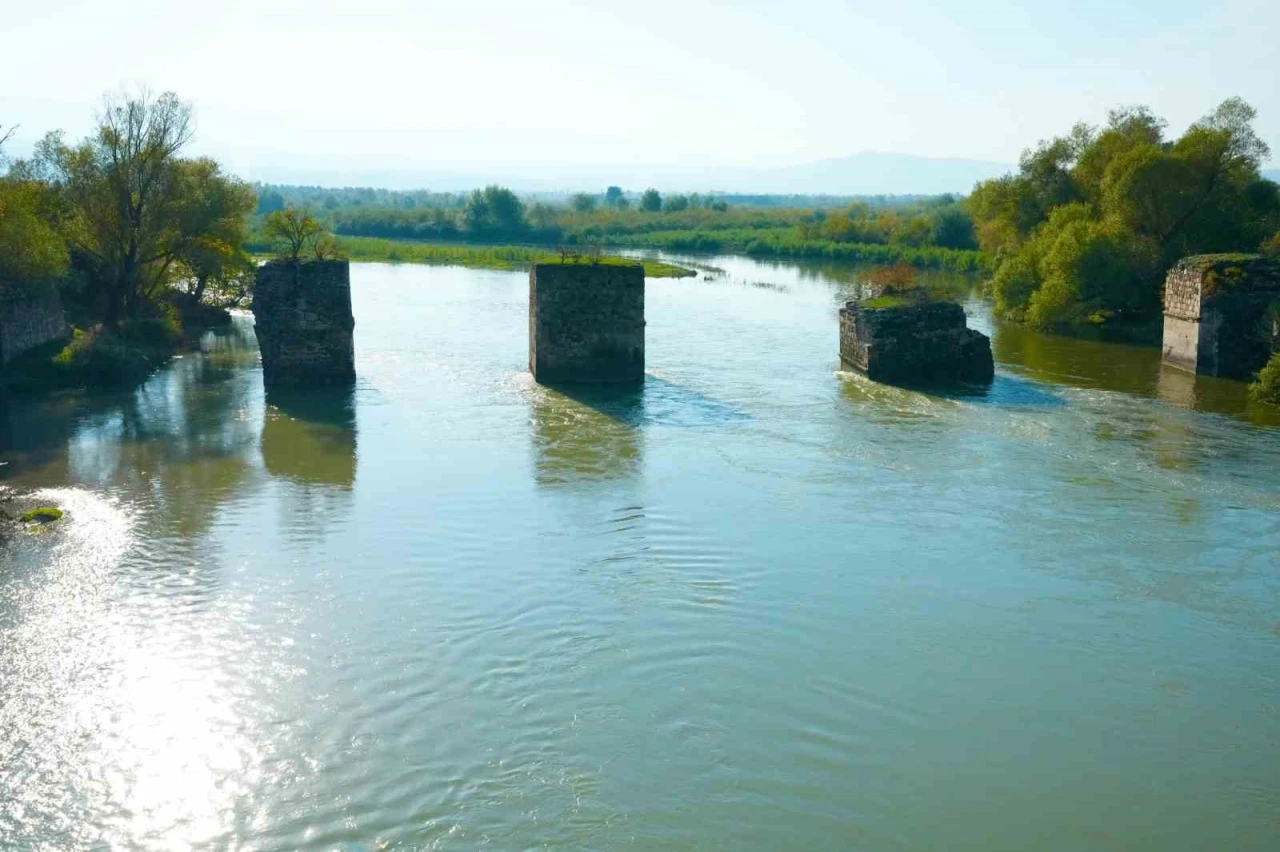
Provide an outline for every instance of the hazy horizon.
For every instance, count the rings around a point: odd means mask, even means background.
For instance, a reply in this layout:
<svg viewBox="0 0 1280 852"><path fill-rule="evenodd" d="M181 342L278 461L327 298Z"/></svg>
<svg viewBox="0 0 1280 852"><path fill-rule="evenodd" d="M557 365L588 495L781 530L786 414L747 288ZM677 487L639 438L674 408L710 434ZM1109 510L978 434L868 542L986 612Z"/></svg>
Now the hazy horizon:
<svg viewBox="0 0 1280 852"><path fill-rule="evenodd" d="M973 181L1011 167L1023 149L1080 121L1101 122L1113 106L1142 102L1167 119L1173 136L1228 96L1240 95L1260 111L1255 128L1274 150L1280 150L1280 63L1267 40L1280 26L1280 7L1250 0L1223 3L1139 2L1122 7L1095 0L1058 10L1010 0L951 10L908 0L897 4L713 4L656 2L637 16L553 0L536 8L508 3L447 4L368 0L355 15L333 0L229 0L216 17L195 19L162 0L135 0L119 4L51 0L7 11L8 46L0 61L6 80L22 80L22 93L0 92L0 125L19 125L11 150L20 154L49 129L64 129L72 139L86 133L105 91L143 86L176 92L196 107L197 135L191 150L217 157L232 172L256 181L450 189L503 180L527 191L587 188L605 184L685 190L813 192L814 186L796 186L815 164L878 153L919 161L931 175L912 173L892 187L869 182L895 177L880 164L861 173L831 173L829 193L967 191ZM78 57L77 63L48 64L49 44Z"/></svg>

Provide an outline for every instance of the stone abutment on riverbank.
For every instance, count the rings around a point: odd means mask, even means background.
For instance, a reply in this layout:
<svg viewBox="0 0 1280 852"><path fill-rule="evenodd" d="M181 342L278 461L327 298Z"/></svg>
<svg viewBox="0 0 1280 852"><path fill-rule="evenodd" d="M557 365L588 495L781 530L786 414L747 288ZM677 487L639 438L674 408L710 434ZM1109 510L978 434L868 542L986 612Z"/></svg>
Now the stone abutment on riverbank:
<svg viewBox="0 0 1280 852"><path fill-rule="evenodd" d="M65 339L68 335L68 328L60 299L56 290L51 287L46 293L6 295L0 292L0 364L6 363L32 348L51 341Z"/></svg>
<svg viewBox="0 0 1280 852"><path fill-rule="evenodd" d="M1165 363L1199 374L1240 379L1248 378L1265 364L1280 338L1280 261L1256 255L1202 255L1185 258L1168 272L1164 292L1164 323L1162 356Z"/></svg>

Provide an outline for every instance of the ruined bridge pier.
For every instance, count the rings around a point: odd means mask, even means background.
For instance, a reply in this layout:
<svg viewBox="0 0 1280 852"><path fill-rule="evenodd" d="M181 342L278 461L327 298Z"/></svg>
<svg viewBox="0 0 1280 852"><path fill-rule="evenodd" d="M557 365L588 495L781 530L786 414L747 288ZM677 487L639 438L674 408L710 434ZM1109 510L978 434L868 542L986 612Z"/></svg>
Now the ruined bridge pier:
<svg viewBox="0 0 1280 852"><path fill-rule="evenodd" d="M255 328L262 356L264 383L267 387L354 385L355 379L353 333L349 264L347 260L272 260L257 269L252 309L255 317Z"/></svg>
<svg viewBox="0 0 1280 852"><path fill-rule="evenodd" d="M538 383L638 383L644 380L645 356L645 278L642 264L611 261L604 263L536 263L531 269L529 279L529 369Z"/></svg>
<svg viewBox="0 0 1280 852"><path fill-rule="evenodd" d="M1221 254L1185 257L1168 272L1163 296L1164 318L1162 358L1165 363L1198 374L1246 380L1265 364L1280 338L1280 261L1258 255Z"/></svg>

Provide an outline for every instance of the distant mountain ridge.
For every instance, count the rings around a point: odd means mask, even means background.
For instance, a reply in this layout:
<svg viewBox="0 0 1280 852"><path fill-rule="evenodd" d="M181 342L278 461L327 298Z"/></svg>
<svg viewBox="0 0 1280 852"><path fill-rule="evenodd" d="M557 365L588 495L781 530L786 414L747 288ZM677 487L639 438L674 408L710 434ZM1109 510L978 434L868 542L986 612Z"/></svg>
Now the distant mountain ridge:
<svg viewBox="0 0 1280 852"><path fill-rule="evenodd" d="M617 166L549 167L538 173L530 167L515 173L465 173L436 170L344 167L330 168L317 164L251 168L245 176L261 182L302 185L382 187L392 189L428 189L440 191L462 191L496 182L521 192L586 191L599 192L611 184L636 192L652 185L662 191L816 195L929 195L945 193L969 194L975 183L1014 171L1014 165L963 158L938 158L882 152L863 152L849 156L784 167L709 167L621 165Z"/></svg>
<svg viewBox="0 0 1280 852"><path fill-rule="evenodd" d="M587 191L601 193L606 186L618 185L635 193L651 185L664 192L713 192L749 194L860 196L865 195L931 195L945 193L968 194L977 182L1016 172L1016 165L965 158L938 158L883 152L864 152L856 154L785 167L746 168L742 167L607 166L527 168L509 173L454 172L438 170L345 167L330 168L320 165L250 168L248 178L269 183L330 186L366 186L393 189L429 189L439 191L466 191L494 182L522 192L547 193ZM1263 176L1280 183L1280 169L1262 169Z"/></svg>
<svg viewBox="0 0 1280 852"><path fill-rule="evenodd" d="M846 157L827 159L808 164L744 174L741 178L758 191L773 192L848 194L932 194L947 193L968 194L976 183L1013 172L1014 166L1002 163L962 158L935 158L883 152L864 152Z"/></svg>

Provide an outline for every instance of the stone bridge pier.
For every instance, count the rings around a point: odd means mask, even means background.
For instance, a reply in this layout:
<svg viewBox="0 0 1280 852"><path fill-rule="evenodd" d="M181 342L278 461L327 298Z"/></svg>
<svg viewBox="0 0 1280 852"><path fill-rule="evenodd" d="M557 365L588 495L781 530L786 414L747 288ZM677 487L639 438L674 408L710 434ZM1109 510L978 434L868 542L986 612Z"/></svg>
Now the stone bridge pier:
<svg viewBox="0 0 1280 852"><path fill-rule="evenodd" d="M1164 292L1164 321L1162 357L1165 363L1199 374L1246 380L1266 363L1280 336L1280 261L1257 255L1221 254L1185 257L1168 272Z"/></svg>
<svg viewBox="0 0 1280 852"><path fill-rule="evenodd" d="M353 385L355 380L353 334L349 265L347 260L272 260L257 268L252 308L261 355L266 386L330 386Z"/></svg>
<svg viewBox="0 0 1280 852"><path fill-rule="evenodd" d="M600 263L539 263L531 268L529 282L529 369L539 383L616 383L643 382L645 364L645 278L642 264L612 261Z"/></svg>
<svg viewBox="0 0 1280 852"><path fill-rule="evenodd" d="M856 301L848 302L839 312L841 366L860 371L873 381L908 386L923 386L961 384L990 384L994 379L994 366L989 337L968 327L964 309L954 302L904 298L881 305Z"/></svg>

